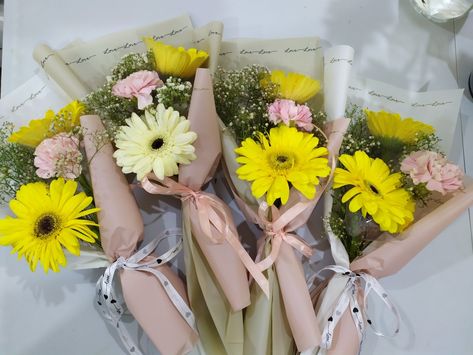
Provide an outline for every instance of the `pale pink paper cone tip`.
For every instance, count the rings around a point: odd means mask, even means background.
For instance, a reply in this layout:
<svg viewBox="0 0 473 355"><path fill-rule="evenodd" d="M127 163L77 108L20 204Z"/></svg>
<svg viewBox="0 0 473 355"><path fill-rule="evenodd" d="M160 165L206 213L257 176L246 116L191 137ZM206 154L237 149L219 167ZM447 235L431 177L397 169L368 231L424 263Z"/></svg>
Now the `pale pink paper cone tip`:
<svg viewBox="0 0 473 355"><path fill-rule="evenodd" d="M89 161L89 166L94 194L95 205L100 208L98 215L101 240L105 252L113 262L120 256L129 257L136 249L138 242L142 240L144 231L143 221L138 206L127 181L120 168L116 165L113 155L113 148L110 143L100 146L98 151L93 135L106 131L99 117L94 115L81 116L81 125L84 129L84 143L87 157Z"/></svg>

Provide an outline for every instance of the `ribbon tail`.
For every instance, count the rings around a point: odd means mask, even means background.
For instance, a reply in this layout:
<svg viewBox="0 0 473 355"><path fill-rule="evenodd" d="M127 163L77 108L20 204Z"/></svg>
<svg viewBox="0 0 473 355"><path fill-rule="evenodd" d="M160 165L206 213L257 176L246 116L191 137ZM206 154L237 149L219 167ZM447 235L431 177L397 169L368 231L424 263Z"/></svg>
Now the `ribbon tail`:
<svg viewBox="0 0 473 355"><path fill-rule="evenodd" d="M260 271L264 271L271 267L274 263L279 253L282 241L282 237L276 237L272 238L272 245L270 254L264 259L257 264L256 264Z"/></svg>
<svg viewBox="0 0 473 355"><path fill-rule="evenodd" d="M232 246L239 256L241 260L252 277L255 281L260 287L268 299L269 297L269 282L254 262L243 247L239 241L235 237L233 234L226 236L226 239L229 243Z"/></svg>

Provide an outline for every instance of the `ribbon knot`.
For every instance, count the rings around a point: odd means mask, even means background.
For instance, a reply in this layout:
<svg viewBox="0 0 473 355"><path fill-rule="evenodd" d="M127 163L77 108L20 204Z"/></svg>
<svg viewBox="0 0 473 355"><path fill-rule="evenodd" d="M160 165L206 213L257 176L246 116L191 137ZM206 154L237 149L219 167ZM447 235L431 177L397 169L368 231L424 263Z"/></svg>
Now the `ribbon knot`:
<svg viewBox="0 0 473 355"><path fill-rule="evenodd" d="M360 344L362 343L365 332L365 322L369 324L377 336L394 336L399 332L400 326L400 319L398 311L389 299L387 293L376 278L365 272L356 272L339 265L333 265L324 268L315 275L316 277L326 270L332 271L339 275L347 278L346 284L334 308L326 321L322 336L321 348L330 349L333 339L334 330L346 310L350 312L358 333ZM381 299L395 317L396 321L396 327L392 335L387 335L377 330L373 323L369 318L367 314L368 304L368 295L372 292ZM360 306L359 297L362 297L362 306Z"/></svg>
<svg viewBox="0 0 473 355"><path fill-rule="evenodd" d="M130 353L138 355L143 355L125 327L124 327L120 319L126 310L126 306L123 300L119 298L115 292L113 285L114 278L116 271L123 269L147 272L155 276L161 284L169 298L177 310L191 328L195 330L195 319L193 314L189 307L165 275L155 267L163 265L167 263L175 257L182 249L182 231L178 228L165 230L162 235L156 238L133 255L128 258L121 256L105 270L96 285L96 301L101 311L104 318L116 328L124 345ZM178 237L178 243L163 254L148 262L142 262L143 259L152 254L161 242L172 237Z"/></svg>
<svg viewBox="0 0 473 355"><path fill-rule="evenodd" d="M302 239L297 234L287 230L290 222L306 209L308 205L305 203L298 203L282 214L280 215L278 210L275 208L272 209L273 218L275 218L274 222L270 222L266 217L269 206L265 203L262 203L259 207L258 214L258 218L257 222L262 229L264 233L265 238L271 238L271 253L264 259L260 261L257 265L260 271L266 270L274 264L279 254L282 242L284 242L288 244L305 256L310 257L313 252L311 247ZM258 259L261 255L263 250L261 247L258 253Z"/></svg>

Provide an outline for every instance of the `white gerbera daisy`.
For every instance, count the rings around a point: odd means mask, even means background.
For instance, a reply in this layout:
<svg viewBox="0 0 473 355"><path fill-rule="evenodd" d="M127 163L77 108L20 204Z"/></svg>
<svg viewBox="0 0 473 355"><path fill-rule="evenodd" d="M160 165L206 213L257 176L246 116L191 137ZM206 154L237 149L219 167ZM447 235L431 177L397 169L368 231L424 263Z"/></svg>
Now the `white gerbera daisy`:
<svg viewBox="0 0 473 355"><path fill-rule="evenodd" d="M178 173L178 164L189 164L192 160L196 159L195 150L192 144L197 139L197 133L189 131L190 122L171 107L167 109L160 103L155 110L146 110L143 118L133 113L130 119L126 120L127 125L121 127L116 137L115 143L118 149L114 153L117 163L124 173L136 173L139 181L152 171L160 180L167 176L172 176Z"/></svg>

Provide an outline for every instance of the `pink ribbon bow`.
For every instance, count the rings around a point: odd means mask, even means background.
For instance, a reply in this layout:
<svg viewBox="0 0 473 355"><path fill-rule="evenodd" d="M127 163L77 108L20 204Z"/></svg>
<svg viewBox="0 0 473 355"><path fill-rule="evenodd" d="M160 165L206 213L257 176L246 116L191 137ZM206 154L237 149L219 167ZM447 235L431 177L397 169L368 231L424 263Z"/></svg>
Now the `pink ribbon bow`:
<svg viewBox="0 0 473 355"><path fill-rule="evenodd" d="M269 297L269 283L260 269L254 262L240 243L239 237L235 230L231 228L232 222L231 217L227 211L229 209L222 200L215 195L200 191L195 191L184 185L170 178L166 177L161 181L153 174L151 174L140 182L144 190L151 194L172 195L179 197L182 200L191 200L195 205L198 214L198 218L200 226L205 235L214 243L219 244L227 241L233 248L248 271L261 288L265 294ZM216 233L212 231L212 225L215 229Z"/></svg>

